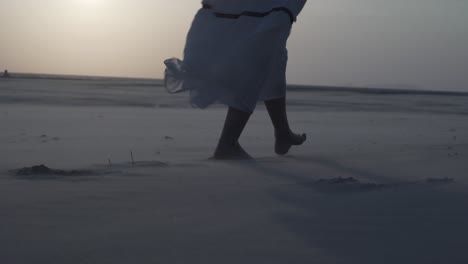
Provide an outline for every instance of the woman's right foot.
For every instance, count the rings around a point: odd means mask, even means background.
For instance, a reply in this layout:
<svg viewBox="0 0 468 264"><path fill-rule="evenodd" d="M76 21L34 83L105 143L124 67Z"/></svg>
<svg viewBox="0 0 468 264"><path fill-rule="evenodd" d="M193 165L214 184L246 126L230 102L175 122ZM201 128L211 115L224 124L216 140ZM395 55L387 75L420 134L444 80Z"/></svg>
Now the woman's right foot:
<svg viewBox="0 0 468 264"><path fill-rule="evenodd" d="M290 131L289 133L275 135L276 139L275 146L275 152L279 155L284 155L288 153L290 149L293 145L301 145L305 142L307 138L306 134L296 134Z"/></svg>
<svg viewBox="0 0 468 264"><path fill-rule="evenodd" d="M214 155L213 155L212 159L219 160L252 160L253 158L242 148L238 142L232 145L230 144L219 144L215 151Z"/></svg>

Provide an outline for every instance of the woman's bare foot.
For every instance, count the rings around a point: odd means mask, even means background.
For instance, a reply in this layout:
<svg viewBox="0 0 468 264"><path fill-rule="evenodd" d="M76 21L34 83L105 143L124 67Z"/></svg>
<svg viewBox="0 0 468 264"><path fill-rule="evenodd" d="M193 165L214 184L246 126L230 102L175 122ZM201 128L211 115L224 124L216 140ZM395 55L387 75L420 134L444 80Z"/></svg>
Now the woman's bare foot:
<svg viewBox="0 0 468 264"><path fill-rule="evenodd" d="M236 143L232 145L228 144L219 144L215 151L214 155L213 155L212 159L219 160L252 160L253 158L242 148L238 142L236 142Z"/></svg>
<svg viewBox="0 0 468 264"><path fill-rule="evenodd" d="M293 133L294 132L289 131L289 133L283 134L279 134L275 135L276 139L275 146L275 152L279 155L284 155L288 153L290 149L293 145L301 145L305 142L307 138L306 134L301 134L301 135Z"/></svg>

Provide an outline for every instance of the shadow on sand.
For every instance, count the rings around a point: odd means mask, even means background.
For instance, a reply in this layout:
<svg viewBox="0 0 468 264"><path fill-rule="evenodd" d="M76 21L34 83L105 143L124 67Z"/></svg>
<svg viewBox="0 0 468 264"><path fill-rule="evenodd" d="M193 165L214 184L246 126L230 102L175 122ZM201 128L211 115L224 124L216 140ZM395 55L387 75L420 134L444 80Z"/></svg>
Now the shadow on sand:
<svg viewBox="0 0 468 264"><path fill-rule="evenodd" d="M276 212L271 216L287 229L303 239L311 248L319 249L328 256L338 257L340 263L468 263L468 256L464 252L464 248L468 247L468 212L468 195L447 188L454 181L448 178L440 179L429 179L419 182L381 184L373 182L362 182L357 179L364 178L386 181L391 181L389 177L342 164L338 161L314 157L287 157L290 159L311 164L311 170L306 174L295 174L280 166L272 167L261 162L239 163L243 166L260 174L289 181L294 184L279 185L271 190L271 196L280 203L296 209ZM321 165L342 172L343 178L314 178L313 168Z"/></svg>

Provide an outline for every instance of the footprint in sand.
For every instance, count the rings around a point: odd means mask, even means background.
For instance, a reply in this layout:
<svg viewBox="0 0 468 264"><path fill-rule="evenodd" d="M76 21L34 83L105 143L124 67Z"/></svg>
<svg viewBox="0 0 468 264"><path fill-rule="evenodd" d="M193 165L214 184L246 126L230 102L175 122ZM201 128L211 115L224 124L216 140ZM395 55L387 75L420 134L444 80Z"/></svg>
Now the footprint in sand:
<svg viewBox="0 0 468 264"><path fill-rule="evenodd" d="M56 136L54 137L49 137L48 135L44 134L43 133L40 137L42 143L47 143L51 141L57 141L61 140L61 138Z"/></svg>

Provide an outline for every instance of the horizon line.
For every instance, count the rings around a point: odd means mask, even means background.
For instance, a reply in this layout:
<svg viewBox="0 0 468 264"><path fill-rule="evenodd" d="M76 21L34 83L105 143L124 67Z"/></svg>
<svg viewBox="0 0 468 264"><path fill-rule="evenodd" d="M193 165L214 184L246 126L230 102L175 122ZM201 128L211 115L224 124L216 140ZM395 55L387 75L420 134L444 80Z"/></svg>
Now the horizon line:
<svg viewBox="0 0 468 264"><path fill-rule="evenodd" d="M334 85L310 84L300 84L288 83L287 85L291 90L302 91L312 88L315 90L326 91L341 91L345 90L359 92L364 92L385 93L387 94L392 93L404 93L427 94L450 95L459 95L468 96L468 91L448 90L436 90L421 88L422 89L406 88L395 88L371 86L360 85L358 86ZM121 79L134 80L138 79L143 80L151 80L164 82L164 78L148 77L115 76L95 75L66 74L52 73L15 72L7 71L13 79L15 74L24 76L17 76L20 78L28 77L24 75L35 76L33 75L39 76L54 77L75 77L79 80L84 80L84 78L107 79ZM63 80L67 78L59 78Z"/></svg>

